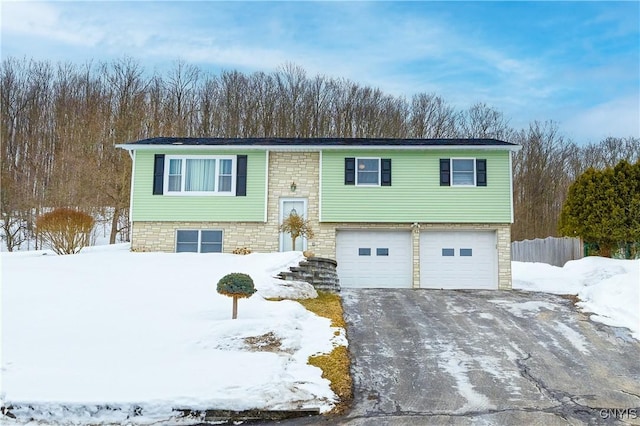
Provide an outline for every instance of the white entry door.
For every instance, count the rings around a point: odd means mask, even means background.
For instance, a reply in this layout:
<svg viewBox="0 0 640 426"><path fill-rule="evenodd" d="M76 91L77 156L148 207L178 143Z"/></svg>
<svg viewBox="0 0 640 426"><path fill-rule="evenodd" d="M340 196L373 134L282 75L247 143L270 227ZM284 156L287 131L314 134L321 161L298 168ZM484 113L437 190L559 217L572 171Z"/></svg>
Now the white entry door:
<svg viewBox="0 0 640 426"><path fill-rule="evenodd" d="M280 199L280 211L279 224L283 223L284 219L294 212L303 218L307 219L307 199L301 198ZM280 232L280 251L293 251L293 242L290 233ZM295 243L295 251L302 251L307 249L307 239L303 237L297 237Z"/></svg>

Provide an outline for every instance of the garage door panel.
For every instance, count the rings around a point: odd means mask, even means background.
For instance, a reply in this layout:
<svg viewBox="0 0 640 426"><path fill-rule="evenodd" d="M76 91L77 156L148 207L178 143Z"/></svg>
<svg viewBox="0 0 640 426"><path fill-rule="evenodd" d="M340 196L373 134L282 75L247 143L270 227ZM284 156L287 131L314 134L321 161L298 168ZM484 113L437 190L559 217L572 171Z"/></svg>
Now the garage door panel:
<svg viewBox="0 0 640 426"><path fill-rule="evenodd" d="M422 233L420 239L420 257L421 287L428 288L463 289L497 289L497 264L496 235L494 231L432 231Z"/></svg>
<svg viewBox="0 0 640 426"><path fill-rule="evenodd" d="M342 287L383 288L411 287L412 282L411 247L411 234L407 232L381 231L337 231L336 254L338 265L338 273Z"/></svg>

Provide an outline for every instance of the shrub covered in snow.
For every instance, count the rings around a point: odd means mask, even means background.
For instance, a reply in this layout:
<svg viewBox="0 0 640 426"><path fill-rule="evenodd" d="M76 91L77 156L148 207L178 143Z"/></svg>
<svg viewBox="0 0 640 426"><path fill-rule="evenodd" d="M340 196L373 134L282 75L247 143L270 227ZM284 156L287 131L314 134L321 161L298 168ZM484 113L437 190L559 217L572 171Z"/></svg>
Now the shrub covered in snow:
<svg viewBox="0 0 640 426"><path fill-rule="evenodd" d="M252 278L248 275L243 273L230 273L221 278L217 284L217 292L219 293L233 298L233 308L232 319L237 319L237 302L238 298L248 298L256 292Z"/></svg>

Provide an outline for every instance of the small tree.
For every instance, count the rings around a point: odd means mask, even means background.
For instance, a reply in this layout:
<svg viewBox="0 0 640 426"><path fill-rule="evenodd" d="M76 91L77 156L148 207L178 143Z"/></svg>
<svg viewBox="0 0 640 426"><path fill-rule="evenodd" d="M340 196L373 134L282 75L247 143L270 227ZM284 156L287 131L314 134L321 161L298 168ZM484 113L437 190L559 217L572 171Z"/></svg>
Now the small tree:
<svg viewBox="0 0 640 426"><path fill-rule="evenodd" d="M567 198L562 209L559 230L563 235L580 237L585 241L598 244L602 256L610 257L613 248L623 243L635 243L640 237L640 161L633 166L624 160L614 167L603 170L588 169L570 186Z"/></svg>
<svg viewBox="0 0 640 426"><path fill-rule="evenodd" d="M219 293L233 298L232 320L237 318L237 300L240 298L248 298L256 292L253 281L249 275L241 273L230 273L221 278L217 284L217 292Z"/></svg>
<svg viewBox="0 0 640 426"><path fill-rule="evenodd" d="M89 214L69 208L58 208L50 212L39 216L36 221L36 231L41 235L44 240L50 244L52 250L59 255L72 254L78 253L85 246L89 245L90 235L94 225L94 219Z"/></svg>
<svg viewBox="0 0 640 426"><path fill-rule="evenodd" d="M306 237L310 239L314 237L314 233L310 224L308 220L305 219L296 213L292 211L287 218L286 217L280 227L280 231L285 232L289 232L291 236L292 240L292 248L295 252L296 248L296 239L301 236Z"/></svg>

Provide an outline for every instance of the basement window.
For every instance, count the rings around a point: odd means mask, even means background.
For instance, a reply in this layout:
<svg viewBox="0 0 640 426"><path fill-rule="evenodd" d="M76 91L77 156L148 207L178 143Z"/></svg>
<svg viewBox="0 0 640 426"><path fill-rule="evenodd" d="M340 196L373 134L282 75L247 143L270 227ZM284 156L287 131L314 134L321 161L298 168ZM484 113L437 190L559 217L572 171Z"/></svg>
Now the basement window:
<svg viewBox="0 0 640 426"><path fill-rule="evenodd" d="M223 232L220 230L176 230L176 252L213 253L222 253L222 246Z"/></svg>

